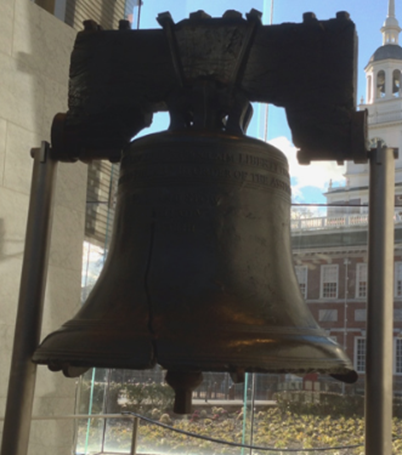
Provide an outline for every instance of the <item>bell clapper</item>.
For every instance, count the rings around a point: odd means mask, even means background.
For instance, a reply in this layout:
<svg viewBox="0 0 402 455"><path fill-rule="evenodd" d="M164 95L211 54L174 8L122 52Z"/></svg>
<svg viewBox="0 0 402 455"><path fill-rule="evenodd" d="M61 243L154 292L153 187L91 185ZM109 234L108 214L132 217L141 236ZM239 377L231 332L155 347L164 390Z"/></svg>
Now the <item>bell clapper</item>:
<svg viewBox="0 0 402 455"><path fill-rule="evenodd" d="M230 376L234 384L244 383L245 379L245 370L243 369L237 369L236 371L232 372L230 372Z"/></svg>
<svg viewBox="0 0 402 455"><path fill-rule="evenodd" d="M192 391L201 384L203 379L202 371L192 372L174 371L168 370L165 379L169 386L173 388L175 392L175 398L173 411L178 414L188 414L192 412Z"/></svg>

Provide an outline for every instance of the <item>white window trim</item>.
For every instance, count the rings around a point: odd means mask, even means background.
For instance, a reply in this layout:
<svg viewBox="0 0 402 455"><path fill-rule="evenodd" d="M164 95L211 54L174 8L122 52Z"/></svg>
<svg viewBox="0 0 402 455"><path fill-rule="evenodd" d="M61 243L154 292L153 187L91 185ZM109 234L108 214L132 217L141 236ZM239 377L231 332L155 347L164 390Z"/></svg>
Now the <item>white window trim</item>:
<svg viewBox="0 0 402 455"><path fill-rule="evenodd" d="M395 262L394 267L394 297L397 298L402 298L402 292L400 296L397 293L397 282L398 270L400 266L402 269L402 262L398 261L399 262Z"/></svg>
<svg viewBox="0 0 402 455"><path fill-rule="evenodd" d="M402 338L397 337L395 338L394 339L394 345L393 366L393 371L394 375L401 376L402 376L402 370L399 372L396 371L397 359L397 344L398 342L402 344Z"/></svg>
<svg viewBox="0 0 402 455"><path fill-rule="evenodd" d="M318 320L320 322L337 322L339 317L337 309L330 308L328 309L319 309ZM328 314L328 312L335 312L330 314L336 315L334 319L325 319L323 316L326 314Z"/></svg>
<svg viewBox="0 0 402 455"><path fill-rule="evenodd" d="M363 262L364 263L357 263L356 266L356 278L355 297L357 299L367 299L368 287L368 279L367 281L368 273L368 264ZM362 297L363 296L359 296L359 282L360 284L359 278L361 269L365 267L366 269L366 296Z"/></svg>
<svg viewBox="0 0 402 455"><path fill-rule="evenodd" d="M365 340L365 350L364 355L366 355L366 337L360 336L356 336L354 339L354 357L353 355L354 361L354 367L357 373L364 374L365 374L365 368L364 371L358 369L358 360L357 362L358 354L358 344L359 340Z"/></svg>
<svg viewBox="0 0 402 455"><path fill-rule="evenodd" d="M358 308L354 309L354 321L357 322L366 322L367 320L367 309L365 308ZM356 316L357 311L363 312L359 314L364 314L364 318L362 318L358 319Z"/></svg>
<svg viewBox="0 0 402 455"><path fill-rule="evenodd" d="M301 269L305 270L305 275L306 279L305 283L301 283L304 284L305 284L305 288L304 293L300 290L304 299L307 299L308 291L308 266L306 265L296 265L295 268L296 272L298 268L300 271ZM298 279L298 274L296 273L297 280L300 288L300 284L301 284Z"/></svg>
<svg viewBox="0 0 402 455"><path fill-rule="evenodd" d="M326 265L321 265L320 274L320 298L322 299L329 300L333 300L338 298L339 292L339 265L337 264L324 264ZM324 283L323 279L324 275L324 270L329 267L335 267L336 269L336 295L333 297L324 297Z"/></svg>

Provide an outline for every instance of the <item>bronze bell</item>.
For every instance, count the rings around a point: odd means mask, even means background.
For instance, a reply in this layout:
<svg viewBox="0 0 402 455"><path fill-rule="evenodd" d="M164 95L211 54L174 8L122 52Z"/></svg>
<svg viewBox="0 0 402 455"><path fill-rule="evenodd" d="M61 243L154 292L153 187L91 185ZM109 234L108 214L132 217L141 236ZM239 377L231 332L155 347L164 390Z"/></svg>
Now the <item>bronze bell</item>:
<svg viewBox="0 0 402 455"><path fill-rule="evenodd" d="M165 132L136 139L125 151L122 158L113 238L105 266L89 298L75 317L47 337L35 353L34 361L73 376L90 367L145 369L158 363L168 370L168 380L175 389L185 390L181 384L185 378L198 385L201 371L226 371L241 377L243 372L307 373L313 371L335 375L345 382L352 382L357 378L348 359L339 346L320 329L303 300L293 268L290 238L290 185L287 160L279 150L270 145L249 137L225 133L188 131ZM178 395L191 394L189 390Z"/></svg>
<svg viewBox="0 0 402 455"><path fill-rule="evenodd" d="M35 352L33 361L48 365L51 370L62 370L68 376L77 376L90 367L146 369L158 363L168 371L166 379L176 392L175 412L189 412L192 390L202 379L202 371L230 372L234 380L241 381L244 372L303 373L316 372L330 374L346 382L353 382L358 378L343 350L319 328L302 298L292 262L290 235L290 182L286 157L275 147L244 135L252 112L250 99L267 100L259 91L258 78L272 73L272 69L261 69L254 53L262 46L260 15L252 9L246 21L231 13L218 20L196 16L175 26L167 12L159 17L166 40L163 59L169 51L172 63L162 88L151 79L149 91L128 98L135 104L124 112L122 126L111 118L105 145L100 125L109 123L105 118L125 96L113 98L110 111L96 97L107 98L109 88L98 89L97 80L103 88L103 49L98 40L129 39L131 35L89 34L78 37L77 52L73 54L70 87L70 109L63 128L55 129L53 136L69 148L79 153L90 145L101 150L121 144L116 138L127 136L133 115L163 108L171 114L170 130L138 139L124 149L121 163L114 231L106 264L88 299L76 316L46 338ZM151 73L136 64L136 79L146 88ZM294 125L306 106L296 101L297 110L289 111ZM340 121L335 131L350 134L348 124ZM280 104L280 92L267 83L274 100ZM120 78L106 75L107 84L124 79L125 68ZM92 67L94 52L102 65ZM261 43L252 50L255 36ZM249 56L251 71L246 72ZM158 89L166 91L157 98ZM159 32L151 36L163 39ZM100 133L103 140L94 140Z"/></svg>

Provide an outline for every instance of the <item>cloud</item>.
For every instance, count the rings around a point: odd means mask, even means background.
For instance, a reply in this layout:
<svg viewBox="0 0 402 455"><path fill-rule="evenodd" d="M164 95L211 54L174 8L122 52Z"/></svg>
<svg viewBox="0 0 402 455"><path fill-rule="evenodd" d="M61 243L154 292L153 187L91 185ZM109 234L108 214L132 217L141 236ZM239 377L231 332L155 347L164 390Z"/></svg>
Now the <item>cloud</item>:
<svg viewBox="0 0 402 455"><path fill-rule="evenodd" d="M300 165L297 160L297 153L298 149L290 142L288 138L281 136L268 141L272 145L282 151L288 159L291 179L292 181L292 190L293 200L303 201L305 198L303 194L303 188L310 187L316 187L322 192L326 192L328 188L331 179L334 186L343 186L345 181L343 174L345 173L345 165L339 165L333 161L327 161L313 162L309 165Z"/></svg>

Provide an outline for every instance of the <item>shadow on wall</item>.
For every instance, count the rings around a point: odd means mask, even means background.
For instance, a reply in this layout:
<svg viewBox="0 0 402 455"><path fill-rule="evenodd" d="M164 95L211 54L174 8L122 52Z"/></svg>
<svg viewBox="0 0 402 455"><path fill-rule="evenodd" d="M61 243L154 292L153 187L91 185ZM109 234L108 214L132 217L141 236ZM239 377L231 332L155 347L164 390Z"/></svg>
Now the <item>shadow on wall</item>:
<svg viewBox="0 0 402 455"><path fill-rule="evenodd" d="M16 258L23 256L23 246L24 240L20 240L11 238L6 238L6 232L4 219L0 217L0 262L3 261ZM21 249L17 252L9 254L5 250L5 246L6 244L11 246L13 250L19 245L21 245Z"/></svg>
<svg viewBox="0 0 402 455"><path fill-rule="evenodd" d="M42 61L44 58L44 46L46 30L41 30L41 15L34 9L39 9L40 7L31 2L23 2L20 0L16 0L15 13L15 17L20 12L20 17L16 21L21 21L20 30L21 35L25 32L24 36L17 37L24 40L23 44L29 43L31 53L22 52L18 52L16 56L17 71L31 75L31 89L30 91L31 99L25 101L31 105L31 111L33 114L33 131L38 134L43 134L43 121L45 106L44 91L36 89L45 85L45 81L41 73L46 77L46 65ZM38 146L41 144L27 144L29 148ZM46 137L50 137L50 124L48 131ZM25 7L25 12L18 11Z"/></svg>
<svg viewBox="0 0 402 455"><path fill-rule="evenodd" d="M26 74L29 78L29 88L30 98L25 100L25 104L32 114L30 127L38 140L49 140L51 128L50 119L58 112L52 112L57 106L60 95L54 92L62 83L57 68L51 65L59 65L67 49L60 49L61 57L58 61L53 61L52 57L58 50L52 46L57 46L66 31L66 25L60 22L60 35L55 37L57 30L57 19L53 18L36 4L22 0L16 0L15 10L22 14L16 20L19 26L26 52L19 52L15 55L17 71ZM44 367L39 367L36 385L34 415L50 416L56 414L74 414L74 395L75 385L74 381L66 383L60 376L50 372ZM63 421L54 421L50 420L32 425L29 445L31 455L49 455L56 450L59 455L72 454L74 424ZM49 278L48 283L44 311L47 315L48 319L53 317L53 313L61 311L56 306L60 301L60 297L57 293L57 286L49 286ZM21 251L11 255L5 249L5 236L10 234L5 231L4 220L0 219L0 262L13 257L23 255L23 240L18 241L7 238L7 245L14 242L21 243ZM29 149L41 144L23 144L28 149L20 151L29 159ZM68 64L66 64L65 82L68 83ZM59 111L65 109L60 101ZM67 29L66 37L70 36Z"/></svg>
<svg viewBox="0 0 402 455"><path fill-rule="evenodd" d="M94 3L98 4L95 9L99 13L99 17L84 17L86 10L92 10L87 6L94 0L69 0L67 6L67 11L66 13L65 22L72 27L80 29L82 24L78 23L77 18L82 20L91 19L95 20L103 26L106 30L114 28L116 4L118 0L98 0Z"/></svg>
<svg viewBox="0 0 402 455"><path fill-rule="evenodd" d="M101 23L104 24L104 28L107 29L113 29L113 19L115 15L114 12L116 4L116 0L103 0L102 2L101 17Z"/></svg>

